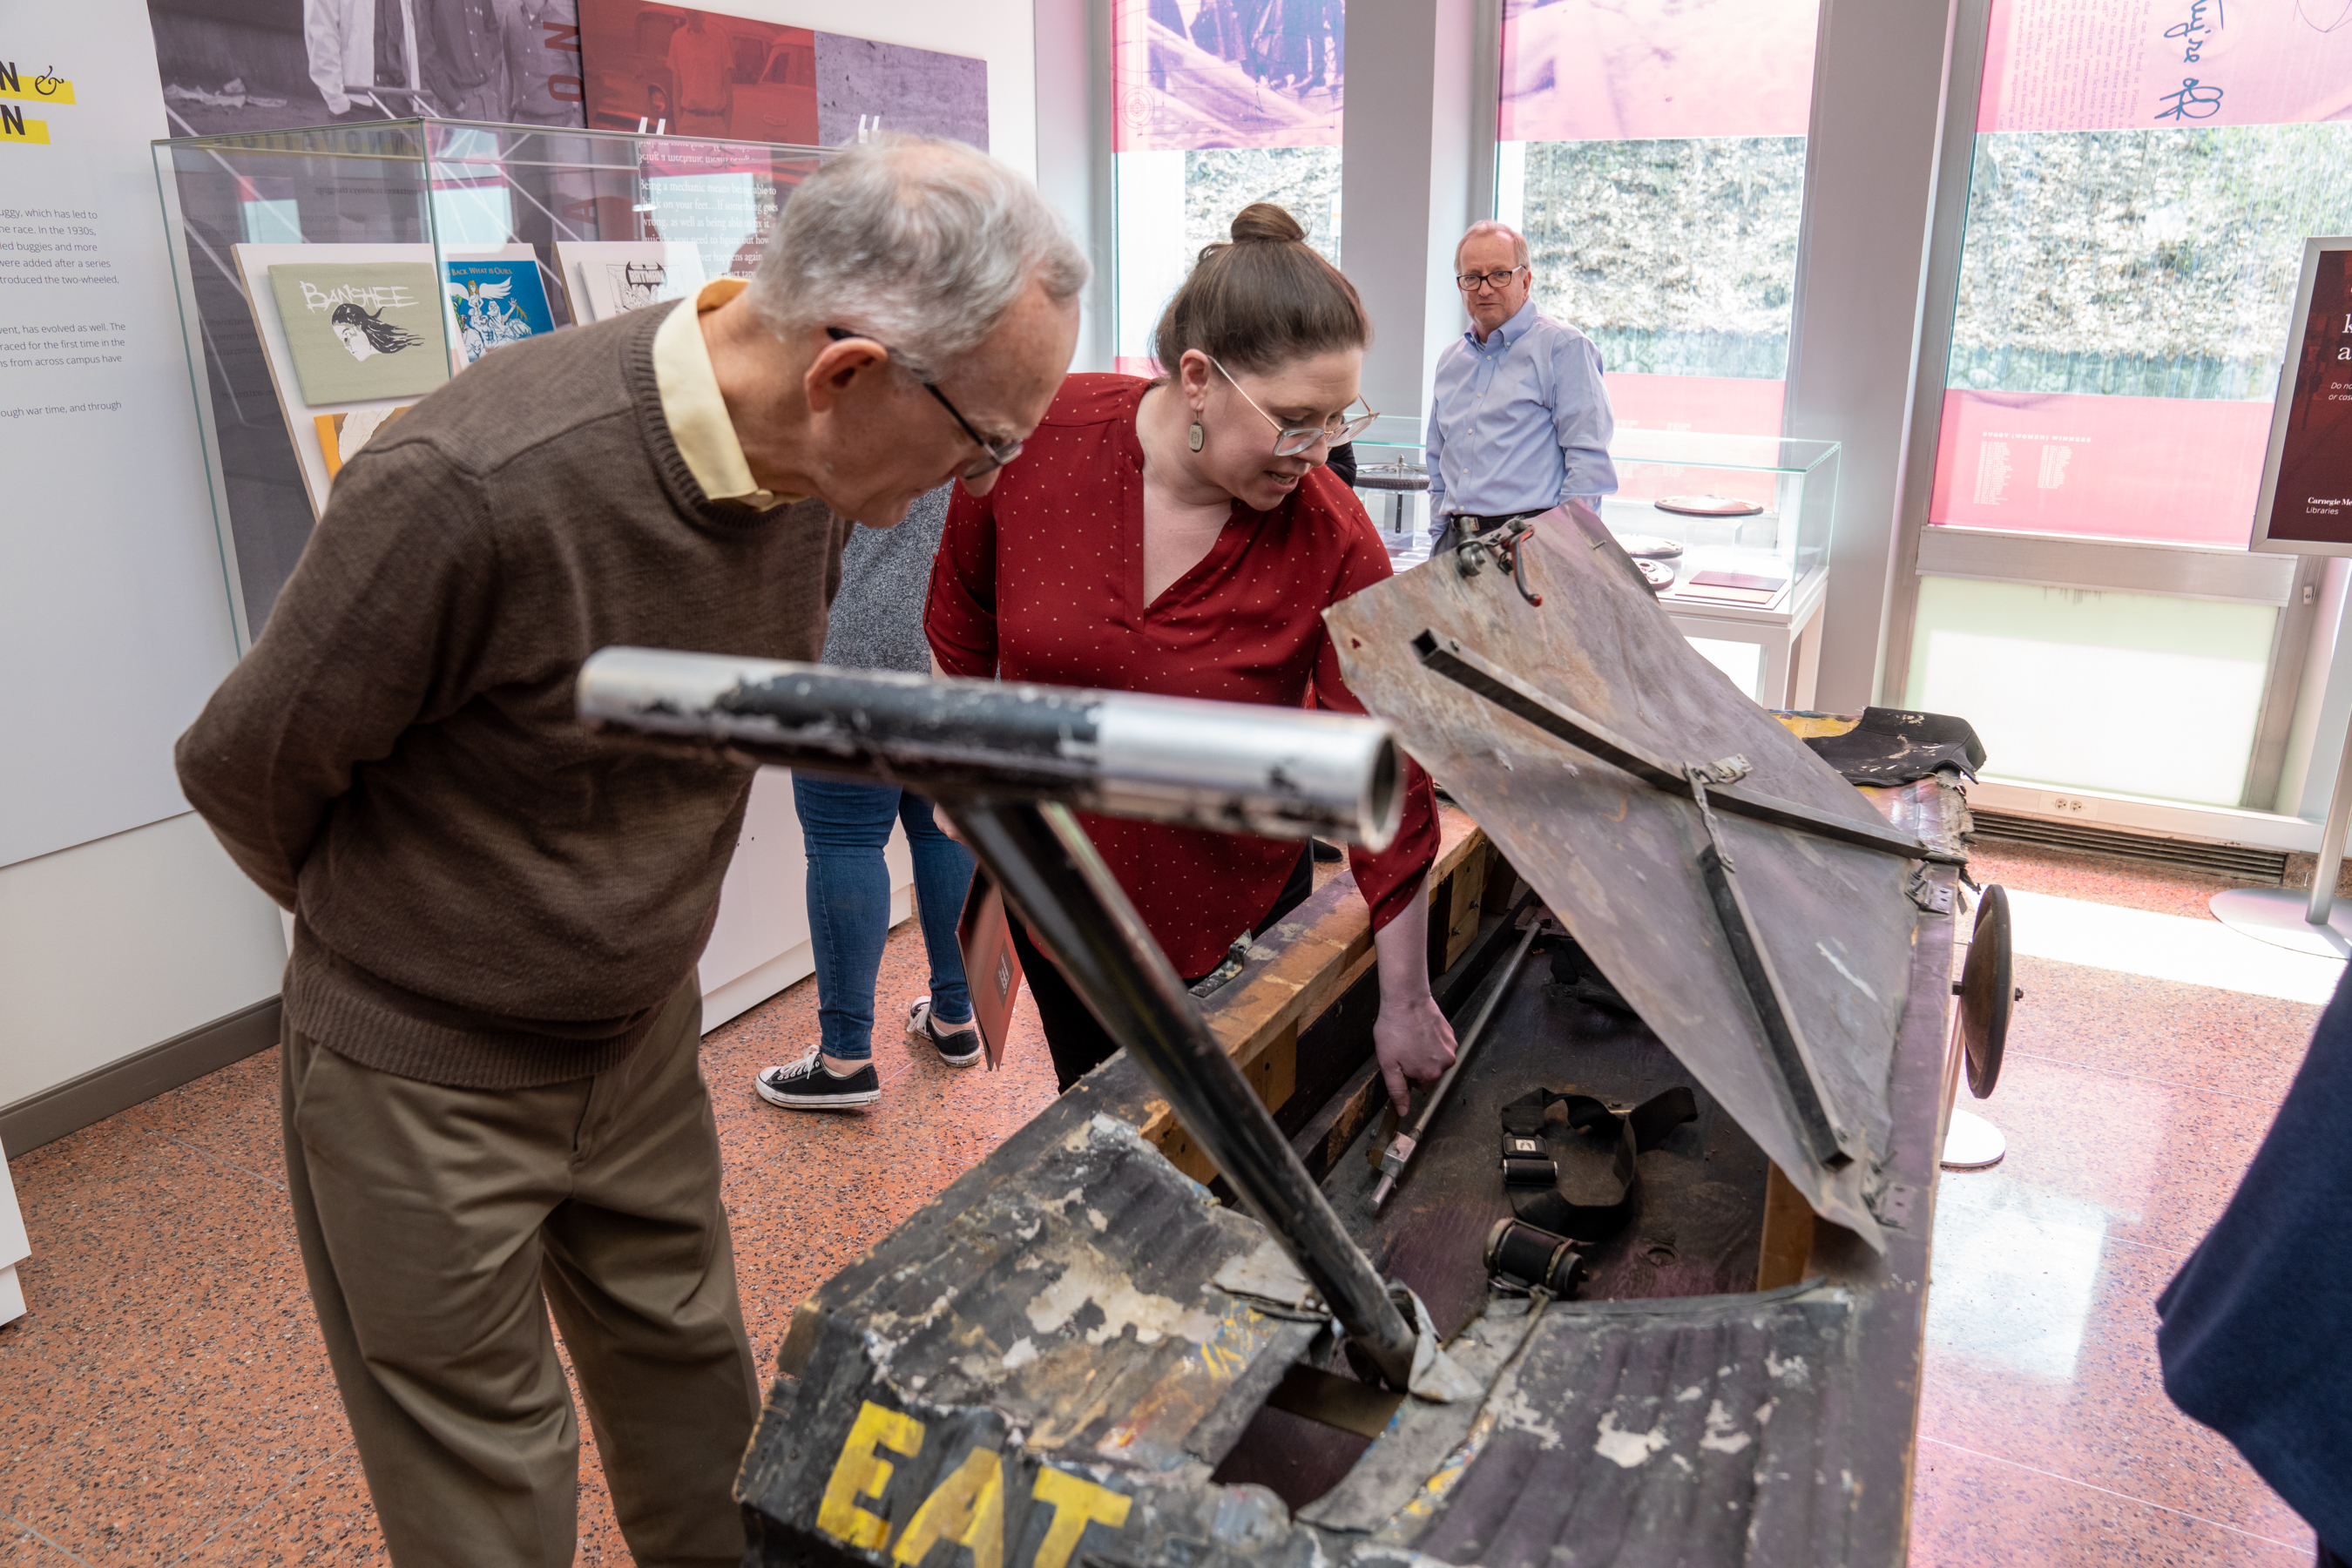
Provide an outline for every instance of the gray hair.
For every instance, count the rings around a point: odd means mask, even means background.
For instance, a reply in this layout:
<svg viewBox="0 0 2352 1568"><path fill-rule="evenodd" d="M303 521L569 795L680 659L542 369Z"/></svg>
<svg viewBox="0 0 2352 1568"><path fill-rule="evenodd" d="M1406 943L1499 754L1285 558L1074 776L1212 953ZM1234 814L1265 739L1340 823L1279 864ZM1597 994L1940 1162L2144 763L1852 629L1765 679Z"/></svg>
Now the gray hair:
<svg viewBox="0 0 2352 1568"><path fill-rule="evenodd" d="M790 334L835 325L869 334L895 351L909 372L929 380L983 341L1034 279L1056 303L1076 295L1090 275L1087 259L1029 179L961 142L890 132L834 153L788 196L747 295L753 306L777 330Z"/></svg>
<svg viewBox="0 0 2352 1568"><path fill-rule="evenodd" d="M1518 231L1498 220L1489 219L1472 224L1457 243L1454 254L1454 266L1459 270L1462 249L1471 239L1489 235L1506 236L1512 241L1516 267L1530 266L1529 251L1527 240Z"/></svg>

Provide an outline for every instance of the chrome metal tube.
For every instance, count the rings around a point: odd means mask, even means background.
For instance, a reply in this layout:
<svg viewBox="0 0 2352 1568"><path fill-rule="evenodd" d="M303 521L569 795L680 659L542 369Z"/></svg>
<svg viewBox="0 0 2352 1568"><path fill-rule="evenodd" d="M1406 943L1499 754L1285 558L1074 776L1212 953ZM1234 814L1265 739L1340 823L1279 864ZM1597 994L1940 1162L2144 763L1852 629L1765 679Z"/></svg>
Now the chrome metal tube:
<svg viewBox="0 0 2352 1568"><path fill-rule="evenodd" d="M1081 827L1066 806L966 798L943 805L958 830L1029 922L1030 931L1113 1037L1130 1051L1168 1098L1183 1126L1302 1271L1352 1339L1399 1388L1408 1381L1416 1333L1241 1072L1213 1036L1194 1002Z"/></svg>
<svg viewBox="0 0 2352 1568"><path fill-rule="evenodd" d="M586 726L812 772L896 783L941 798L976 793L1060 801L1077 809L1277 838L1316 837L1381 849L1393 838L1402 811L1402 763L1386 724L1367 717L1150 695L926 677L663 650L611 647L591 657L578 677L577 712Z"/></svg>

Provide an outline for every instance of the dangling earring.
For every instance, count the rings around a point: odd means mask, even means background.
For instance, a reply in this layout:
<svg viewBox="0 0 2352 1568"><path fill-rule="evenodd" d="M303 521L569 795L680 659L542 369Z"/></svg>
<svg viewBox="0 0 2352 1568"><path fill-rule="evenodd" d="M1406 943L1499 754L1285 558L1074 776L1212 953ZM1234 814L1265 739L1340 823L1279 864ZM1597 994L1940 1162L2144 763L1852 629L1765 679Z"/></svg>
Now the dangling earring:
<svg viewBox="0 0 2352 1568"><path fill-rule="evenodd" d="M1196 419L1190 425L1187 435L1188 446L1191 451L1197 453L1202 449L1204 439L1204 432L1202 425Z"/></svg>

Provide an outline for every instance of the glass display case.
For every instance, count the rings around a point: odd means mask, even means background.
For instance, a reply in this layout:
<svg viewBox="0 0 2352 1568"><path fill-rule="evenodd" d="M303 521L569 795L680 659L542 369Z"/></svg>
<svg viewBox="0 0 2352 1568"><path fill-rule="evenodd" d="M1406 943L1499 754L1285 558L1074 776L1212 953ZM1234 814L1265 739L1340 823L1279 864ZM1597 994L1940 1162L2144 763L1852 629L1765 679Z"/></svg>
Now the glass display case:
<svg viewBox="0 0 2352 1568"><path fill-rule="evenodd" d="M1602 521L1631 553L1652 560L1675 574L1660 600L1696 647L1747 692L1771 708L1810 707L1819 651L1818 621L1827 587L1827 562L1840 449L1838 442L1620 426L1611 447L1621 488L1601 504Z"/></svg>
<svg viewBox="0 0 2352 1568"><path fill-rule="evenodd" d="M753 270L783 201L823 155L816 148L416 120L156 142L154 154L239 647L251 644L304 545L341 460L416 399L503 342L678 298L710 279Z"/></svg>
<svg viewBox="0 0 2352 1568"><path fill-rule="evenodd" d="M1385 541L1392 563L1400 571L1426 558L1433 535L1428 507L1428 481L1424 448L1417 443L1359 439L1352 444L1357 468L1355 492Z"/></svg>
<svg viewBox="0 0 2352 1568"><path fill-rule="evenodd" d="M682 298L711 279L754 270L782 204L824 155L814 148L433 121L394 121L158 142L153 149L220 542L241 651L257 637L309 538L341 461L425 394L505 343ZM786 775L772 769L757 777L713 932L698 962L705 1027L711 1027L812 972L802 840ZM910 910L911 865L899 833L888 849L894 924Z"/></svg>

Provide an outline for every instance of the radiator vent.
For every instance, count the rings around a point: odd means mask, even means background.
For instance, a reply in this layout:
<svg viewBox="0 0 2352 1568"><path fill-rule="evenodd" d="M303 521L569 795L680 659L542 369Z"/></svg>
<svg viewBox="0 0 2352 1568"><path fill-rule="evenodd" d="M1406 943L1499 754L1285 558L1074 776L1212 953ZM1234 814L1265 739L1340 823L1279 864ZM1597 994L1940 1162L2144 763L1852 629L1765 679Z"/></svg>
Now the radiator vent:
<svg viewBox="0 0 2352 1568"><path fill-rule="evenodd" d="M2265 885L2279 885L2284 879L2286 854L2248 847L2127 832L2087 823L2061 821L1972 806L1975 838L1985 840L2017 842L2074 852L2131 860Z"/></svg>

